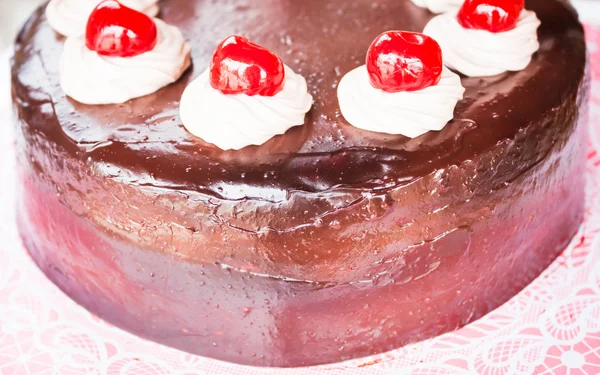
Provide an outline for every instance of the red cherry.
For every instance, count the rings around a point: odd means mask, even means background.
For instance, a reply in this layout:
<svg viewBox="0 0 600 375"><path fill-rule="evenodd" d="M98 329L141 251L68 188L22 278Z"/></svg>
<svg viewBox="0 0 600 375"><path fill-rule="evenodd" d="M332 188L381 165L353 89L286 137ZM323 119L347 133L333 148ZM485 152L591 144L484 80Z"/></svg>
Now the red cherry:
<svg viewBox="0 0 600 375"><path fill-rule="evenodd" d="M270 51L240 36L234 35L229 37L219 44L213 56L210 67L210 85L224 94L245 94L249 96L259 95L264 96L273 96L282 90L285 76L283 63L279 57Z"/></svg>
<svg viewBox="0 0 600 375"><path fill-rule="evenodd" d="M524 8L524 0L466 0L460 9L457 16L458 22L465 28L486 30L495 33L507 31L515 28L520 15Z"/></svg>
<svg viewBox="0 0 600 375"><path fill-rule="evenodd" d="M374 87L390 93L406 91L414 91L423 89L427 87L436 85L440 80L443 66L441 48L435 40L423 34L403 31L388 31L378 36L371 45L367 54L366 64L371 83Z"/></svg>
<svg viewBox="0 0 600 375"><path fill-rule="evenodd" d="M87 48L105 56L132 57L144 53L153 49L157 42L157 26L149 16L127 7L114 0L107 0L100 3L91 14L88 20L86 31L86 44Z"/></svg>

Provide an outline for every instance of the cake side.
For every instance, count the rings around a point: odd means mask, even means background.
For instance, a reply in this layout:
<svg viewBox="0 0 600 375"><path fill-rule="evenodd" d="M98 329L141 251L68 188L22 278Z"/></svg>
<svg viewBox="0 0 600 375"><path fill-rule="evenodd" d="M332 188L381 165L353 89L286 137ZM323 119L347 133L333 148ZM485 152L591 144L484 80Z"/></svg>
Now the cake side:
<svg viewBox="0 0 600 375"><path fill-rule="evenodd" d="M490 193L479 191L466 201L445 207L414 225L436 231L459 224L457 228L411 246L397 246L402 240L399 221L404 218L405 206L391 201L388 215L371 222L353 223L351 228L361 228L371 252L363 258L357 250L354 270L341 255L356 250L334 237L340 233L332 231L327 248L316 248L294 267L313 277L328 276L323 282L288 277L291 267L283 259L287 253L285 245L247 260L232 254L227 259L215 262L192 262L179 255L186 247L179 247L177 252L165 254L101 229L86 217L75 214L65 203L64 196L44 180L44 174L21 153L20 173L23 183L19 201L19 226L26 246L42 270L71 297L104 319L143 337L193 353L239 363L264 366L300 366L327 363L378 353L455 329L478 318L507 300L536 277L563 249L577 230L582 219L586 130L582 123L566 129L541 161L519 176ZM463 168L456 168L439 188L456 189L454 182L477 172L477 167L471 163ZM270 254L277 256L272 265L281 264L281 272L274 273L261 263ZM226 241L220 248L226 258L231 249ZM137 199L133 198L126 207L134 213ZM113 202L103 208L125 206L123 201ZM329 252L337 258L332 260L317 255ZM145 233L150 238L155 235L154 228L149 227ZM180 235L172 224L174 240ZM146 215L152 217L155 211L147 210ZM305 237L309 242L317 236Z"/></svg>

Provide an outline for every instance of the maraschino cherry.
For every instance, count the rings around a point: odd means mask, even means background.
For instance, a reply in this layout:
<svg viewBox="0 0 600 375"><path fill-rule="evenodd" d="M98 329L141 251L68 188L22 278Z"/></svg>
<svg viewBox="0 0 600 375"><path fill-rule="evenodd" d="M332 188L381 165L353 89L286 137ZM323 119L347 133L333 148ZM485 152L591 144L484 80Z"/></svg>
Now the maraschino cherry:
<svg viewBox="0 0 600 375"><path fill-rule="evenodd" d="M524 8L524 0L466 0L460 9L457 16L458 21L464 28L486 30L495 33L504 32L515 28L520 15Z"/></svg>
<svg viewBox="0 0 600 375"><path fill-rule="evenodd" d="M241 36L234 35L227 38L219 44L213 56L210 67L210 85L224 94L245 94L249 96L259 95L264 96L274 96L283 89L285 75L283 62L277 55Z"/></svg>
<svg viewBox="0 0 600 375"><path fill-rule="evenodd" d="M403 31L388 31L378 36L371 45L367 54L366 65L371 83L374 87L390 93L420 90L437 84L440 80L443 67L441 48L435 40L423 34Z"/></svg>
<svg viewBox="0 0 600 375"><path fill-rule="evenodd" d="M86 30L86 44L87 48L105 56L131 57L145 53L153 49L157 42L157 28L152 18L142 13L127 7L114 0L104 0L96 7L89 17Z"/></svg>

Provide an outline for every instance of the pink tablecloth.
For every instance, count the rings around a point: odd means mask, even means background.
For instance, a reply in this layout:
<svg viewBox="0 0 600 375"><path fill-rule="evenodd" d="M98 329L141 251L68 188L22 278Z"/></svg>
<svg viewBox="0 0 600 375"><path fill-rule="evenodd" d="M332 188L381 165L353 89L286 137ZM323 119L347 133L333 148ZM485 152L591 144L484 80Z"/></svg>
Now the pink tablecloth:
<svg viewBox="0 0 600 375"><path fill-rule="evenodd" d="M587 27L594 77L591 114L591 137L587 171L589 182L586 222L581 232L560 258L538 279L508 303L480 320L456 332L372 358L317 368L278 370L242 367L194 356L145 341L114 328L92 316L65 296L35 267L22 248L14 223L12 137L7 114L9 110L7 97L0 100L0 168L0 300L0 375L45 374L176 375L292 374L343 374L366 375L389 374L441 375L468 374L600 374L600 3L582 2L589 8L583 13L589 22Z"/></svg>

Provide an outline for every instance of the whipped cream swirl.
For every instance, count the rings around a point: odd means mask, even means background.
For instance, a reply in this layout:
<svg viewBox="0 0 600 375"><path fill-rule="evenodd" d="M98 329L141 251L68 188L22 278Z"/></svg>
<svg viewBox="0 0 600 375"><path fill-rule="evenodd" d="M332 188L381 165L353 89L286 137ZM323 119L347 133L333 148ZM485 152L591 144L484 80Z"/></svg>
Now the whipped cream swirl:
<svg viewBox="0 0 600 375"><path fill-rule="evenodd" d="M190 55L190 47L177 27L169 25L158 19L153 19L157 27L157 43L153 50L144 53L133 57L116 57L102 56L86 47L85 36L71 37L66 40L60 63L60 81L64 92L69 96L79 102L86 104L111 104L122 103L132 99L150 94L176 81L191 64Z"/></svg>
<svg viewBox="0 0 600 375"><path fill-rule="evenodd" d="M454 11L459 9L465 0L412 0L413 3L418 6L429 9L432 13L442 13Z"/></svg>
<svg viewBox="0 0 600 375"><path fill-rule="evenodd" d="M389 93L374 87L370 83L366 66L362 66L350 72L343 77L338 87L338 98L341 112L347 121L355 127L370 131L391 134L400 134L412 139L430 131L439 131L453 118L456 105L462 98L465 90L461 83L460 77L444 66L439 84L416 91Z"/></svg>
<svg viewBox="0 0 600 375"><path fill-rule="evenodd" d="M447 66L468 76L475 77L493 76L508 71L521 71L531 62L532 56L539 48L539 43L537 35L537 30L541 23L533 11L523 10L514 29L505 32L493 33L485 30L467 29L458 23L456 12L442 14L431 19L424 29L423 33L437 40L441 47L444 58L444 62Z"/></svg>
<svg viewBox="0 0 600 375"><path fill-rule="evenodd" d="M290 68L285 65L285 79L282 91L273 96L248 95L244 94L225 95L211 86L209 79L210 73L208 69L190 84L185 90L181 100L180 115L185 128L194 135L224 150L237 150L252 145L260 145L277 135L282 134L292 127L305 124L305 115L312 106L312 96L308 93L306 80Z"/></svg>
<svg viewBox="0 0 600 375"><path fill-rule="evenodd" d="M51 0L46 9L46 16L49 24L55 31L67 37L74 36L84 35L88 19L93 10L102 0ZM119 0L119 2L128 7L144 13L152 17L156 16L159 11L158 0Z"/></svg>

